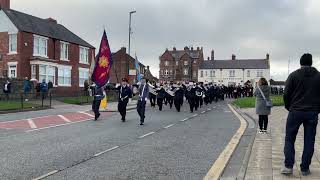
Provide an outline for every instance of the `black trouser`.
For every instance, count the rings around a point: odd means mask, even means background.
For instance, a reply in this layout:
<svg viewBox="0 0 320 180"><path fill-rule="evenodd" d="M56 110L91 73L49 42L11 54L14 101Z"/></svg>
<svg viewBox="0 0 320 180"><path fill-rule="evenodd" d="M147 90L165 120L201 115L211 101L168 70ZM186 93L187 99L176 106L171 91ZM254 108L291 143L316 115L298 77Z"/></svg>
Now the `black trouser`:
<svg viewBox="0 0 320 180"><path fill-rule="evenodd" d="M201 107L203 106L203 97L199 97L200 108Z"/></svg>
<svg viewBox="0 0 320 180"><path fill-rule="evenodd" d="M149 96L151 107L155 107L156 103L156 95L150 94Z"/></svg>
<svg viewBox="0 0 320 180"><path fill-rule="evenodd" d="M122 120L125 120L126 115L126 111L127 103L129 102L125 101L121 101L121 99L118 103L118 110L121 116L122 116Z"/></svg>
<svg viewBox="0 0 320 180"><path fill-rule="evenodd" d="M163 105L163 98L157 98L157 105L159 106L159 110L162 111Z"/></svg>
<svg viewBox="0 0 320 180"><path fill-rule="evenodd" d="M196 102L195 98L188 98L189 106L190 106L190 110L192 113L196 105L195 100Z"/></svg>
<svg viewBox="0 0 320 180"><path fill-rule="evenodd" d="M137 109L137 111L140 117L140 122L143 123L144 123L145 115L145 111L146 101L144 101L138 100Z"/></svg>
<svg viewBox="0 0 320 180"><path fill-rule="evenodd" d="M296 112L289 112L288 119L287 117L286 131L284 151L285 157L285 166L288 168L293 168L293 167L295 160L295 146L294 146L297 134L301 124L303 124L304 128L304 146L302 158L302 162L300 166L301 170L305 171L309 170L309 167L311 163L312 157L314 153L314 149L315 139L318 121L318 113L316 112L300 112L294 111Z"/></svg>
<svg viewBox="0 0 320 180"><path fill-rule="evenodd" d="M268 115L259 115L259 126L260 130L267 130L268 122Z"/></svg>
<svg viewBox="0 0 320 180"><path fill-rule="evenodd" d="M174 104L177 111L180 112L181 106L181 101L183 101L183 99L181 98L175 98L174 100Z"/></svg>
<svg viewBox="0 0 320 180"><path fill-rule="evenodd" d="M99 111L101 100L94 99L92 105L92 109L95 115L96 118L100 113L99 112Z"/></svg>
<svg viewBox="0 0 320 180"><path fill-rule="evenodd" d="M168 99L167 100L170 106L170 110L172 108L173 104L173 97L171 96L166 98Z"/></svg>

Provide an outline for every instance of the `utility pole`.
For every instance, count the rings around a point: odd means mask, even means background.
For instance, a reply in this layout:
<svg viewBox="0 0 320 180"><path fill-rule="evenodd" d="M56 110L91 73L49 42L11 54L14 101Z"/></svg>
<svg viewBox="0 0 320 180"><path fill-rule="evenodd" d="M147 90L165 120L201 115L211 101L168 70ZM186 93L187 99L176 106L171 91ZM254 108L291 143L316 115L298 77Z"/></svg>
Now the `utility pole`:
<svg viewBox="0 0 320 180"><path fill-rule="evenodd" d="M128 52L129 56L130 55L131 41L131 36L132 32L131 27L131 20L132 14L136 13L136 11L133 11L129 12L129 39Z"/></svg>
<svg viewBox="0 0 320 180"><path fill-rule="evenodd" d="M288 61L288 78L290 74L290 58Z"/></svg>

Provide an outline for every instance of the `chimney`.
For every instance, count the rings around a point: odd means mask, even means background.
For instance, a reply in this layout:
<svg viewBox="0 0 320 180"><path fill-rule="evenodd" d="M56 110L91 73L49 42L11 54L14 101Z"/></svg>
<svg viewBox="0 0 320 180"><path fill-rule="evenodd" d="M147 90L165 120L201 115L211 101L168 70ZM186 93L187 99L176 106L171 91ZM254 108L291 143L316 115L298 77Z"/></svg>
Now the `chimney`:
<svg viewBox="0 0 320 180"><path fill-rule="evenodd" d="M214 50L212 50L211 53L211 60L214 60Z"/></svg>
<svg viewBox="0 0 320 180"><path fill-rule="evenodd" d="M266 56L266 60L269 60L270 58L270 56L267 52Z"/></svg>
<svg viewBox="0 0 320 180"><path fill-rule="evenodd" d="M57 20L54 19L50 17L46 19L47 21L57 24Z"/></svg>
<svg viewBox="0 0 320 180"><path fill-rule="evenodd" d="M173 47L173 51L176 51L176 47Z"/></svg>
<svg viewBox="0 0 320 180"><path fill-rule="evenodd" d="M147 66L147 70L149 71L149 66Z"/></svg>
<svg viewBox="0 0 320 180"><path fill-rule="evenodd" d="M0 9L10 9L10 0L0 0Z"/></svg>
<svg viewBox="0 0 320 180"><path fill-rule="evenodd" d="M232 54L232 60L236 60L236 55Z"/></svg>
<svg viewBox="0 0 320 180"><path fill-rule="evenodd" d="M184 49L185 51L190 49L188 48L190 47L185 46Z"/></svg>
<svg viewBox="0 0 320 180"><path fill-rule="evenodd" d="M200 51L200 49L201 48L197 47L197 51Z"/></svg>
<svg viewBox="0 0 320 180"><path fill-rule="evenodd" d="M191 47L191 51L193 51L193 47Z"/></svg>

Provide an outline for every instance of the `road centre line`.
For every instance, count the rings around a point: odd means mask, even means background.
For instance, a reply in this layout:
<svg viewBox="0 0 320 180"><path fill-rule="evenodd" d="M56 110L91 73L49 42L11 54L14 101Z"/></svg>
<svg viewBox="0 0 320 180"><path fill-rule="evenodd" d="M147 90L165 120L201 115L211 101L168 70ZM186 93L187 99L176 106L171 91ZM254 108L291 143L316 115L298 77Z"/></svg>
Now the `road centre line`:
<svg viewBox="0 0 320 180"><path fill-rule="evenodd" d="M55 171L52 171L39 177L32 179L33 180L40 180L52 175L60 171L56 170L53 170Z"/></svg>
<svg viewBox="0 0 320 180"><path fill-rule="evenodd" d="M165 127L163 128L166 129L175 125L176 124L171 124Z"/></svg>
<svg viewBox="0 0 320 180"><path fill-rule="evenodd" d="M79 113L84 114L90 117L94 117L95 116L88 113L81 111L79 111Z"/></svg>
<svg viewBox="0 0 320 180"><path fill-rule="evenodd" d="M191 117L195 117L199 115L198 114L195 114Z"/></svg>
<svg viewBox="0 0 320 180"><path fill-rule="evenodd" d="M116 146L112 148L111 148L96 154L93 156L95 157L99 156L103 154L111 151L116 149L120 147L121 146Z"/></svg>
<svg viewBox="0 0 320 180"><path fill-rule="evenodd" d="M58 117L59 117L65 121L69 123L71 122L69 119L62 115L58 115Z"/></svg>
<svg viewBox="0 0 320 180"><path fill-rule="evenodd" d="M27 121L32 129L36 129L37 127L33 121L32 119L27 119Z"/></svg>
<svg viewBox="0 0 320 180"><path fill-rule="evenodd" d="M186 118L182 120L179 121L183 122L188 120L190 118Z"/></svg>
<svg viewBox="0 0 320 180"><path fill-rule="evenodd" d="M139 139L143 138L150 135L154 134L156 132L152 132L148 133L139 137Z"/></svg>
<svg viewBox="0 0 320 180"><path fill-rule="evenodd" d="M201 113L203 114L207 111L203 111Z"/></svg>

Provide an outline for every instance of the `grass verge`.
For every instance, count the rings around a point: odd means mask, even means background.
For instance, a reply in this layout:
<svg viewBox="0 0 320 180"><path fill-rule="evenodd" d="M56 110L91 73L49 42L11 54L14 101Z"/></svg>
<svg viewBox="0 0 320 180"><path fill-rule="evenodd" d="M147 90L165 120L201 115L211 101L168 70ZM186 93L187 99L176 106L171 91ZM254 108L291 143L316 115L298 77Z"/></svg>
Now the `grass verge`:
<svg viewBox="0 0 320 180"><path fill-rule="evenodd" d="M232 104L241 108L254 108L255 106L256 98L254 97L247 97L245 98L240 98L235 100ZM274 106L284 106L283 96L271 96L271 100L272 100Z"/></svg>

